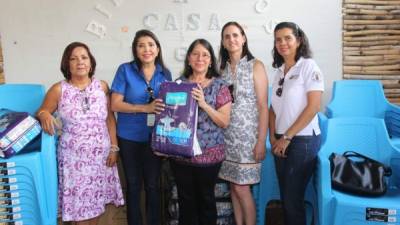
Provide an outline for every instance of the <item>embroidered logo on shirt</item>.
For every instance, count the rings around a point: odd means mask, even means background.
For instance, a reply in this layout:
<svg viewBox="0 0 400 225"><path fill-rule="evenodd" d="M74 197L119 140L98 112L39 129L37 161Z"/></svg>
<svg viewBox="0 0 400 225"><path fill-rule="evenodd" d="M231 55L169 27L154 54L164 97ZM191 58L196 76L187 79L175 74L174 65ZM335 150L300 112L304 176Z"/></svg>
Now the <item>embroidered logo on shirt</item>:
<svg viewBox="0 0 400 225"><path fill-rule="evenodd" d="M289 80L296 79L300 76L297 74L296 75L292 75L288 78L291 79Z"/></svg>
<svg viewBox="0 0 400 225"><path fill-rule="evenodd" d="M322 78L321 75L319 71L314 71L311 78L312 78L312 80L320 82L321 80L322 82Z"/></svg>

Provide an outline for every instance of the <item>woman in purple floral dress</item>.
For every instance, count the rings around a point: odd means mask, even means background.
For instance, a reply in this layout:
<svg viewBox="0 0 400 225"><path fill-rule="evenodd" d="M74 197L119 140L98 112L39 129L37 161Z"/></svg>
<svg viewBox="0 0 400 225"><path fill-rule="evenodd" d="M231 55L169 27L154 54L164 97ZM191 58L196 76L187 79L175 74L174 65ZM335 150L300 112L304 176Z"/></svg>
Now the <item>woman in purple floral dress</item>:
<svg viewBox="0 0 400 225"><path fill-rule="evenodd" d="M44 131L50 134L54 134L55 118L51 115L56 109L62 119L62 133L59 140L58 150L59 200L59 211L63 221L72 221L77 225L96 225L99 217L105 210L105 205L111 203L117 206L122 205L124 202L116 165L118 150L115 127L115 118L109 106L108 86L106 82L98 80L93 77L96 65L94 58L85 44L74 42L67 46L62 57L61 69L66 79L53 85L49 90L43 103L37 114Z"/></svg>

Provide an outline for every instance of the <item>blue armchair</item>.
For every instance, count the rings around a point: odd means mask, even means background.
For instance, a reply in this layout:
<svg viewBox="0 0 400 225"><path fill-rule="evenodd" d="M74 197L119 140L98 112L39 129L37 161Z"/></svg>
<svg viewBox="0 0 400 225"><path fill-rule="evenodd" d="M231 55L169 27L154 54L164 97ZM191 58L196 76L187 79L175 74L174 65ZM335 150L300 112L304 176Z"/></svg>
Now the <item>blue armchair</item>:
<svg viewBox="0 0 400 225"><path fill-rule="evenodd" d="M342 80L334 82L332 93L332 100L326 108L326 114L328 118L347 117L375 117L384 119L389 136L393 144L400 147L400 107L396 105L389 103L386 98L380 81L376 80Z"/></svg>
<svg viewBox="0 0 400 225"><path fill-rule="evenodd" d="M329 119L326 126L327 132L327 136L325 142L320 151L318 157L319 161L316 174L316 187L318 199L318 211L319 221L321 225L360 225L364 224L377 225L381 225L383 222L371 221L367 221L366 217L366 213L367 208L375 208L392 210L392 212L397 210L397 214L381 218L390 220L395 224L400 221L400 217L398 213L400 210L400 151L392 145L389 139L383 119L379 119L370 117L353 117L349 118L337 118ZM388 182L389 189L385 195L380 197L364 197L356 196L340 192L332 189L331 181L329 156L332 152L341 153L349 150L358 152L392 167L393 173Z"/></svg>

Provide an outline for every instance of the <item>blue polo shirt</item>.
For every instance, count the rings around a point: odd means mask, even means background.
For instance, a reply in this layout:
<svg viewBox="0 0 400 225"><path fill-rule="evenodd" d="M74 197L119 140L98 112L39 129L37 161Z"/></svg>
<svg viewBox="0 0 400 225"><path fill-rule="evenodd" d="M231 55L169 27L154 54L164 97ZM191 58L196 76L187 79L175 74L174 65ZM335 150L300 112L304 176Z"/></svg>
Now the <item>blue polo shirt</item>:
<svg viewBox="0 0 400 225"><path fill-rule="evenodd" d="M131 62L120 65L112 82L111 91L120 94L124 96L124 102L135 104L147 104L151 95L147 91L148 86L144 78L144 74L139 69L136 63L133 61ZM147 127L147 113L127 113L117 112L117 135L122 138L133 141L140 142L146 142L150 140L150 135L152 131L152 127ZM164 70L161 66L157 64L156 69L149 85L154 91L154 97L157 98L159 91L160 85L162 82L171 80L171 74L168 70Z"/></svg>

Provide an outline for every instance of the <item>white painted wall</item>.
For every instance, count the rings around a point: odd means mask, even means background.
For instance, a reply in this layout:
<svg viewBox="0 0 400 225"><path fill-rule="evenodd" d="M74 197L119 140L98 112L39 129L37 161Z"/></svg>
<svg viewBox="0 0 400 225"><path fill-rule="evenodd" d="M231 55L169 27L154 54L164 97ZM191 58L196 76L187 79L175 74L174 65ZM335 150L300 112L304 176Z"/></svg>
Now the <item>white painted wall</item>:
<svg viewBox="0 0 400 225"><path fill-rule="evenodd" d="M175 53L178 48L187 46L196 38L202 37L210 41L218 53L220 29L213 30L218 23L221 28L225 22L233 20L245 25L250 47L254 55L266 64L270 80L273 74L271 52L273 45L273 37L268 31L276 21L293 21L299 24L308 35L315 58L325 75L327 91L324 95L324 104L329 100L333 80L342 79L341 34L341 1L331 0L144 0L0 0L0 32L4 55L6 83L41 83L47 87L63 78L59 68L62 53L67 44L74 41L82 41L89 45L98 63L96 76L111 83L118 65L131 59L131 44L135 31L146 27L145 22L152 27L161 42L166 63L176 78L183 67L183 62L176 59ZM105 36L101 38L85 29L93 21L105 27ZM196 29L187 31L187 26ZM172 18L176 18L176 24L172 23ZM176 25L178 30L171 30ZM267 25L268 30L262 26Z"/></svg>

